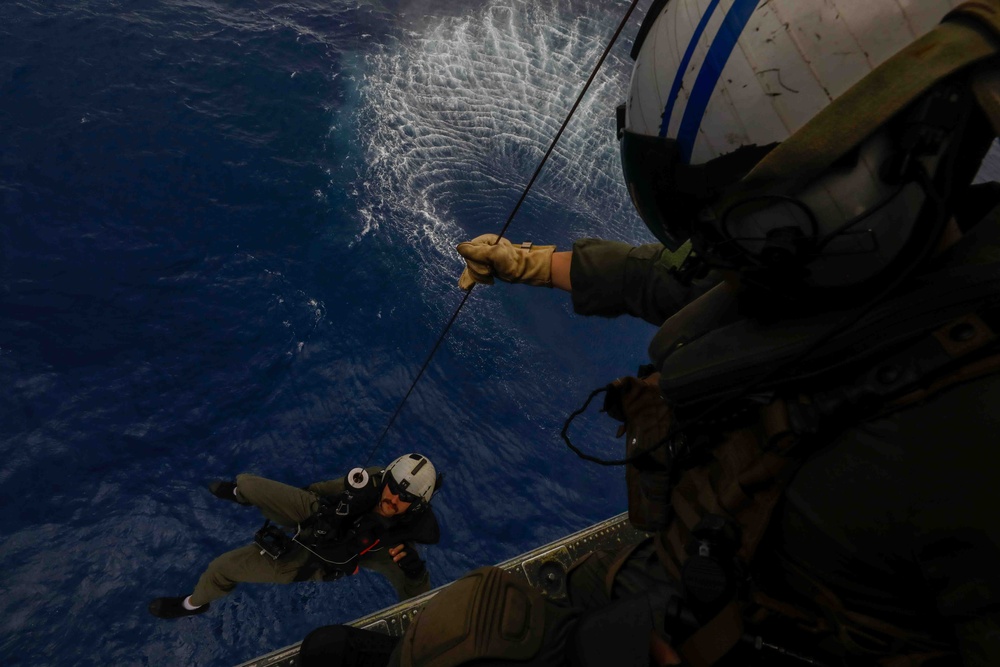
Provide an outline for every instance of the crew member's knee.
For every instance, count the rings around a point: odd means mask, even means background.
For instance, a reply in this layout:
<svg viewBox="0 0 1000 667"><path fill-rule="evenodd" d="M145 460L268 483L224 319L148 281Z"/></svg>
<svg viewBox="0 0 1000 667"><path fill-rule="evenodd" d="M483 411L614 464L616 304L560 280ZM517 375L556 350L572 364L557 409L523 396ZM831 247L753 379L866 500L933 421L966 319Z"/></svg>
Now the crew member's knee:
<svg viewBox="0 0 1000 667"><path fill-rule="evenodd" d="M229 572L231 564L224 554L211 562L199 579L191 596L191 603L199 606L229 594L237 586L238 582L231 572Z"/></svg>
<svg viewBox="0 0 1000 667"><path fill-rule="evenodd" d="M267 483L267 479L248 473L241 473L236 476L236 497L242 502L254 504L254 499L256 495L256 491L262 481Z"/></svg>
<svg viewBox="0 0 1000 667"><path fill-rule="evenodd" d="M232 556L228 553L221 555L213 560L207 567L203 576L222 589L231 589L236 585L237 580L232 571Z"/></svg>

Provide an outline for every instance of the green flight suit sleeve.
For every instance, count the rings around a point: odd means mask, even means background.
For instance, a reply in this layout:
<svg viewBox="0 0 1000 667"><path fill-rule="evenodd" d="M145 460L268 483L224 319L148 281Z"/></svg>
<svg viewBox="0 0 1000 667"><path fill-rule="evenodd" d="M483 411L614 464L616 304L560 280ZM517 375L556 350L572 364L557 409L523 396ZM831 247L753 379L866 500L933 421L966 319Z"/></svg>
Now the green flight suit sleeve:
<svg viewBox="0 0 1000 667"><path fill-rule="evenodd" d="M418 575L414 577L407 576L389 554L389 548L396 545L387 545L385 549L372 551L362 556L359 563L360 567L380 574L386 578L394 589L400 601L406 600L431 590L430 574L426 568Z"/></svg>
<svg viewBox="0 0 1000 667"><path fill-rule="evenodd" d="M638 317L658 326L689 302L707 291L718 282L718 276L711 273L704 279L692 281L690 286L682 285L673 275L670 255L660 243L635 246L619 242L596 239L582 239L574 242L571 266L572 297L574 309L578 314L611 317L627 314Z"/></svg>
<svg viewBox="0 0 1000 667"><path fill-rule="evenodd" d="M336 497L343 493L345 489L345 477L340 477L334 479L310 484L305 489L314 493L322 497ZM372 478L381 473L384 468L383 466L370 466L365 469Z"/></svg>
<svg viewBox="0 0 1000 667"><path fill-rule="evenodd" d="M340 495L344 490L344 478L338 478L336 479L313 483L306 487L306 490L313 492L322 497L334 497Z"/></svg>

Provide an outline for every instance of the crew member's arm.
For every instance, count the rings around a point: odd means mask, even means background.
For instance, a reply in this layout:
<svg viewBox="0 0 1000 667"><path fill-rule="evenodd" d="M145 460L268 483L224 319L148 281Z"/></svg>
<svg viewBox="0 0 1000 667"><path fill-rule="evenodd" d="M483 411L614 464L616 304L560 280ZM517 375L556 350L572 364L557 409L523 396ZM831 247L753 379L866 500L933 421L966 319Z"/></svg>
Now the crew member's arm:
<svg viewBox="0 0 1000 667"><path fill-rule="evenodd" d="M476 283L485 284L493 284L495 278L508 282L553 287L552 258L556 246L539 246L526 242L515 246L509 240L501 238L494 234L485 234L457 245L457 251L465 260L467 265L459 280L459 287L465 290L471 289ZM569 288L560 284L559 287Z"/></svg>
<svg viewBox="0 0 1000 667"><path fill-rule="evenodd" d="M345 478L341 477L335 479L313 483L305 487L305 490L313 492L322 497L328 498L340 496L345 490ZM383 468L379 466L370 466L364 469L371 478L377 475Z"/></svg>
<svg viewBox="0 0 1000 667"><path fill-rule="evenodd" d="M552 254L551 263L551 279L552 287L560 289L568 292L572 292L571 266L573 254L573 251L557 251Z"/></svg>
<svg viewBox="0 0 1000 667"><path fill-rule="evenodd" d="M682 284L676 277L675 268L686 253L671 254L660 244L633 246L624 243L594 239L577 240L572 251L556 252L554 246L515 245L504 239L497 240L496 235L488 234L458 245L458 251L466 260L467 266L459 281L460 288L469 289L476 283L492 284L495 277L507 282L521 282L533 285L556 287L571 293L575 312L585 315L599 315L608 317L629 314L659 325L689 302L701 296L719 281L719 277L713 273L688 285Z"/></svg>
<svg viewBox="0 0 1000 667"><path fill-rule="evenodd" d="M313 483L304 488L314 493L320 496L326 498L339 496L345 490L344 478L338 478L336 479Z"/></svg>
<svg viewBox="0 0 1000 667"><path fill-rule="evenodd" d="M408 578L413 579L421 579L426 573L426 564L420 557L415 545L411 543L403 543L390 548L389 553L393 560Z"/></svg>
<svg viewBox="0 0 1000 667"><path fill-rule="evenodd" d="M624 243L598 239L580 239L574 243L570 259L570 274L572 278L572 299L575 312L586 316L594 315L613 317L626 314L641 318L658 326L690 302L696 299L716 285L721 278L713 272L686 285L677 279L676 270L687 251L672 254L659 243L634 246Z"/></svg>
<svg viewBox="0 0 1000 667"><path fill-rule="evenodd" d="M390 548L388 552L393 561L399 568L404 576L400 579L393 577L388 577L396 589L400 600L406 600L431 590L430 576L425 563L419 556L415 546L412 542L406 542Z"/></svg>
<svg viewBox="0 0 1000 667"><path fill-rule="evenodd" d="M678 665L682 664L681 658L674 648L657 634L655 630L650 633L650 644L649 648L651 664L657 667L665 667L669 665Z"/></svg>

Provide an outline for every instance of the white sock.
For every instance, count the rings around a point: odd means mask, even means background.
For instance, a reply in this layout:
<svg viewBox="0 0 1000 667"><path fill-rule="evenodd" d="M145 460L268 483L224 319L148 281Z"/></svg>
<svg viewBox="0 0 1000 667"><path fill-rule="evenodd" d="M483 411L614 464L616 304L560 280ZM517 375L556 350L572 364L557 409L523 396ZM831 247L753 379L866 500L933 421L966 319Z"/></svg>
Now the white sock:
<svg viewBox="0 0 1000 667"><path fill-rule="evenodd" d="M203 605L194 606L190 601L190 596L187 596L182 602L182 606L187 610L192 611L199 608Z"/></svg>

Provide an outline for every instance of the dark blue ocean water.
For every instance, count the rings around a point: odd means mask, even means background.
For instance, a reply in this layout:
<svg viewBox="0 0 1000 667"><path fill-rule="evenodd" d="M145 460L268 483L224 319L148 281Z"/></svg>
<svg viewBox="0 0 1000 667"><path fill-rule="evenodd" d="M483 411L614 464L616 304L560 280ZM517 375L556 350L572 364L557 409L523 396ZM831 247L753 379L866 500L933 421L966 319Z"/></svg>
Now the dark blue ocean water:
<svg viewBox="0 0 1000 667"><path fill-rule="evenodd" d="M205 482L248 470L296 485L337 476L365 460L458 302L456 242L499 229L628 3L545 0L414 1L6 0L0 4L0 659L3 665L231 665L299 640L315 626L349 620L395 602L388 584L368 572L332 585L244 586L205 615L170 623L148 616L146 605L155 596L187 594L213 556L249 541L259 519L209 496ZM643 359L650 327L633 321L593 321L573 316L565 293L502 285L477 289L373 460L385 462L411 450L428 454L448 478L435 504L445 532L441 544L425 551L436 585L624 511L622 472L583 463L557 437L563 420L593 388L632 371ZM628 79L627 42L618 47L510 231L510 238L567 245L581 235L643 240L620 181L613 115ZM613 424L601 417L575 429L581 443L600 455L618 456Z"/></svg>

